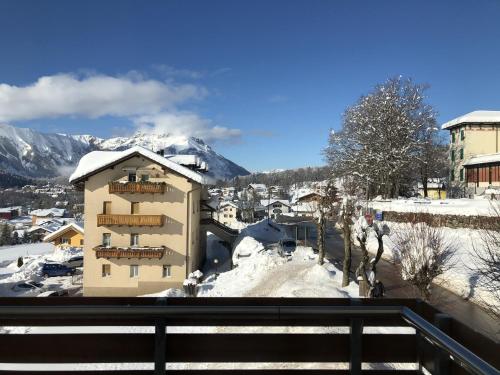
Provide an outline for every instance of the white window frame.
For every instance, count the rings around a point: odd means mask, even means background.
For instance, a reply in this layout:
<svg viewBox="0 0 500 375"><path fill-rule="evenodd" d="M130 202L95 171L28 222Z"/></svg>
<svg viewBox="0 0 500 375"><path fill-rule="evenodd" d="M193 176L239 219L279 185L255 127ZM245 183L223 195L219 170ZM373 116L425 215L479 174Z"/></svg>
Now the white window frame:
<svg viewBox="0 0 500 375"><path fill-rule="evenodd" d="M171 265L163 265L162 270L162 278L170 278L172 276L171 273Z"/></svg>
<svg viewBox="0 0 500 375"><path fill-rule="evenodd" d="M132 233L130 236L130 246L133 247L138 247L139 245L139 234L137 233Z"/></svg>
<svg viewBox="0 0 500 375"><path fill-rule="evenodd" d="M102 246L105 247L111 247L111 233L103 233L102 236ZM105 239L106 237L108 240L107 242Z"/></svg>
<svg viewBox="0 0 500 375"><path fill-rule="evenodd" d="M139 265L130 265L130 278L138 278L139 276Z"/></svg>

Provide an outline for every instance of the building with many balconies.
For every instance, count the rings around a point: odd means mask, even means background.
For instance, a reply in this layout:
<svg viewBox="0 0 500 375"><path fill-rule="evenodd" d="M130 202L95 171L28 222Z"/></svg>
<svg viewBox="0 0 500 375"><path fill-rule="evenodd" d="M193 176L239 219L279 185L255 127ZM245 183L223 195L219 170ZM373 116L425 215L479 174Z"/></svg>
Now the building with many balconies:
<svg viewBox="0 0 500 375"><path fill-rule="evenodd" d="M200 203L206 193L206 185L212 183L212 179L196 168L184 166L166 157L140 147L134 147L124 151L94 151L84 156L69 181L84 190L85 209L84 274L83 286L85 296L133 296L157 292L173 287L180 287L188 274L199 268L204 259L203 238L205 231L200 224Z"/></svg>

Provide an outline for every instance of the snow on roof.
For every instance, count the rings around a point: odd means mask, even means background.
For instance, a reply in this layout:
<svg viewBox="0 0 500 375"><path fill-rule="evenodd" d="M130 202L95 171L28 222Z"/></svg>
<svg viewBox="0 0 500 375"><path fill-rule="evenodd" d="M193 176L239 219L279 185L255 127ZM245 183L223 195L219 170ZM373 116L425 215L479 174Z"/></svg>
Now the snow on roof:
<svg viewBox="0 0 500 375"><path fill-rule="evenodd" d="M264 184L251 183L250 185L249 183L249 187L253 188L251 189L262 190L266 190L266 185Z"/></svg>
<svg viewBox="0 0 500 375"><path fill-rule="evenodd" d="M472 157L466 161L463 165L466 166L471 165L475 165L491 163L499 163L500 161L500 153L495 153L493 154L487 154L479 155Z"/></svg>
<svg viewBox="0 0 500 375"><path fill-rule="evenodd" d="M39 209L31 211L29 214L33 216L42 217L46 217L51 215L55 217L61 217L65 214L65 209L59 208L51 208L49 209Z"/></svg>
<svg viewBox="0 0 500 375"><path fill-rule="evenodd" d="M226 206L232 206L238 209L241 207L236 203L231 201L224 201L219 204L219 208L222 208Z"/></svg>
<svg viewBox="0 0 500 375"><path fill-rule="evenodd" d="M458 125L462 123L500 123L500 111L484 111L474 111L466 114L462 116L456 118L445 123L440 128L445 129L451 128Z"/></svg>
<svg viewBox="0 0 500 375"><path fill-rule="evenodd" d="M70 177L69 182L75 183L90 175L96 173L100 170L112 164L122 161L135 154L139 154L186 177L201 184L214 184L213 179L203 175L177 163L172 160L139 146L135 146L123 151L93 151L83 156L80 160L76 169Z"/></svg>
<svg viewBox="0 0 500 375"><path fill-rule="evenodd" d="M263 199L265 200L261 200L260 203L261 205L266 207L277 202L278 202L289 207L290 207L290 203L288 200L270 199L272 200Z"/></svg>
<svg viewBox="0 0 500 375"><path fill-rule="evenodd" d="M43 240L44 242L48 242L54 239L58 236L70 229L72 229L84 235L84 231L83 227L76 223L70 223L66 225L61 227L53 232L45 236Z"/></svg>

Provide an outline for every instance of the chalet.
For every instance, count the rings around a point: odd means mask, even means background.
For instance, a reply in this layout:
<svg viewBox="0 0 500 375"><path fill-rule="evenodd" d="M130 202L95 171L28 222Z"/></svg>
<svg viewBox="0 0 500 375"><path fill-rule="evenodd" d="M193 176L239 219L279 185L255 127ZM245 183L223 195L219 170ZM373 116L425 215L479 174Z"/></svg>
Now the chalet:
<svg viewBox="0 0 500 375"><path fill-rule="evenodd" d="M49 209L39 209L29 212L29 214L32 218L32 224L35 225L39 224L42 222L53 219L54 218L63 218L65 214L65 209L61 208L51 208Z"/></svg>
<svg viewBox="0 0 500 375"><path fill-rule="evenodd" d="M289 200L269 199L271 200L261 200L260 204L264 209L265 215L271 218L275 218L285 213L288 213L292 211Z"/></svg>
<svg viewBox="0 0 500 375"><path fill-rule="evenodd" d="M500 190L500 153L493 154L489 154L472 157L463 164L466 171L466 182L468 190L476 194L493 194L487 190Z"/></svg>
<svg viewBox="0 0 500 375"><path fill-rule="evenodd" d="M70 223L66 225L61 227L57 230L49 234L44 237L43 241L52 243L57 246L62 246L64 245L74 247L83 247L84 243L84 234L83 223Z"/></svg>

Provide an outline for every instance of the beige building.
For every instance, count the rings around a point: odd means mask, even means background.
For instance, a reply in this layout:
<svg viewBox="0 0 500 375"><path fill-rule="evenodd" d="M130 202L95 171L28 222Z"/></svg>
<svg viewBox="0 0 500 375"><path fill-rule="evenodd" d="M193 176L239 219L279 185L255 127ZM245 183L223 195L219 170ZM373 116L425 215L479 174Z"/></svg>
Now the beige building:
<svg viewBox="0 0 500 375"><path fill-rule="evenodd" d="M479 194L482 192L474 187L474 191L466 190L467 183L466 168L467 162L473 158L488 154L500 153L500 111L474 111L450 121L442 125L442 129L450 131L450 187L461 195L467 195L473 193Z"/></svg>
<svg viewBox="0 0 500 375"><path fill-rule="evenodd" d="M217 206L216 217L217 221L225 225L233 228L238 221L238 219L240 209L238 205L231 201L223 201Z"/></svg>
<svg viewBox="0 0 500 375"><path fill-rule="evenodd" d="M195 168L189 168L139 146L123 151L95 151L84 156L69 181L84 189L85 208L84 271L84 296L133 296L157 292L173 287L180 288L187 275L199 268L204 259L203 238L205 231L200 228L200 202L205 195L206 186L213 181Z"/></svg>

